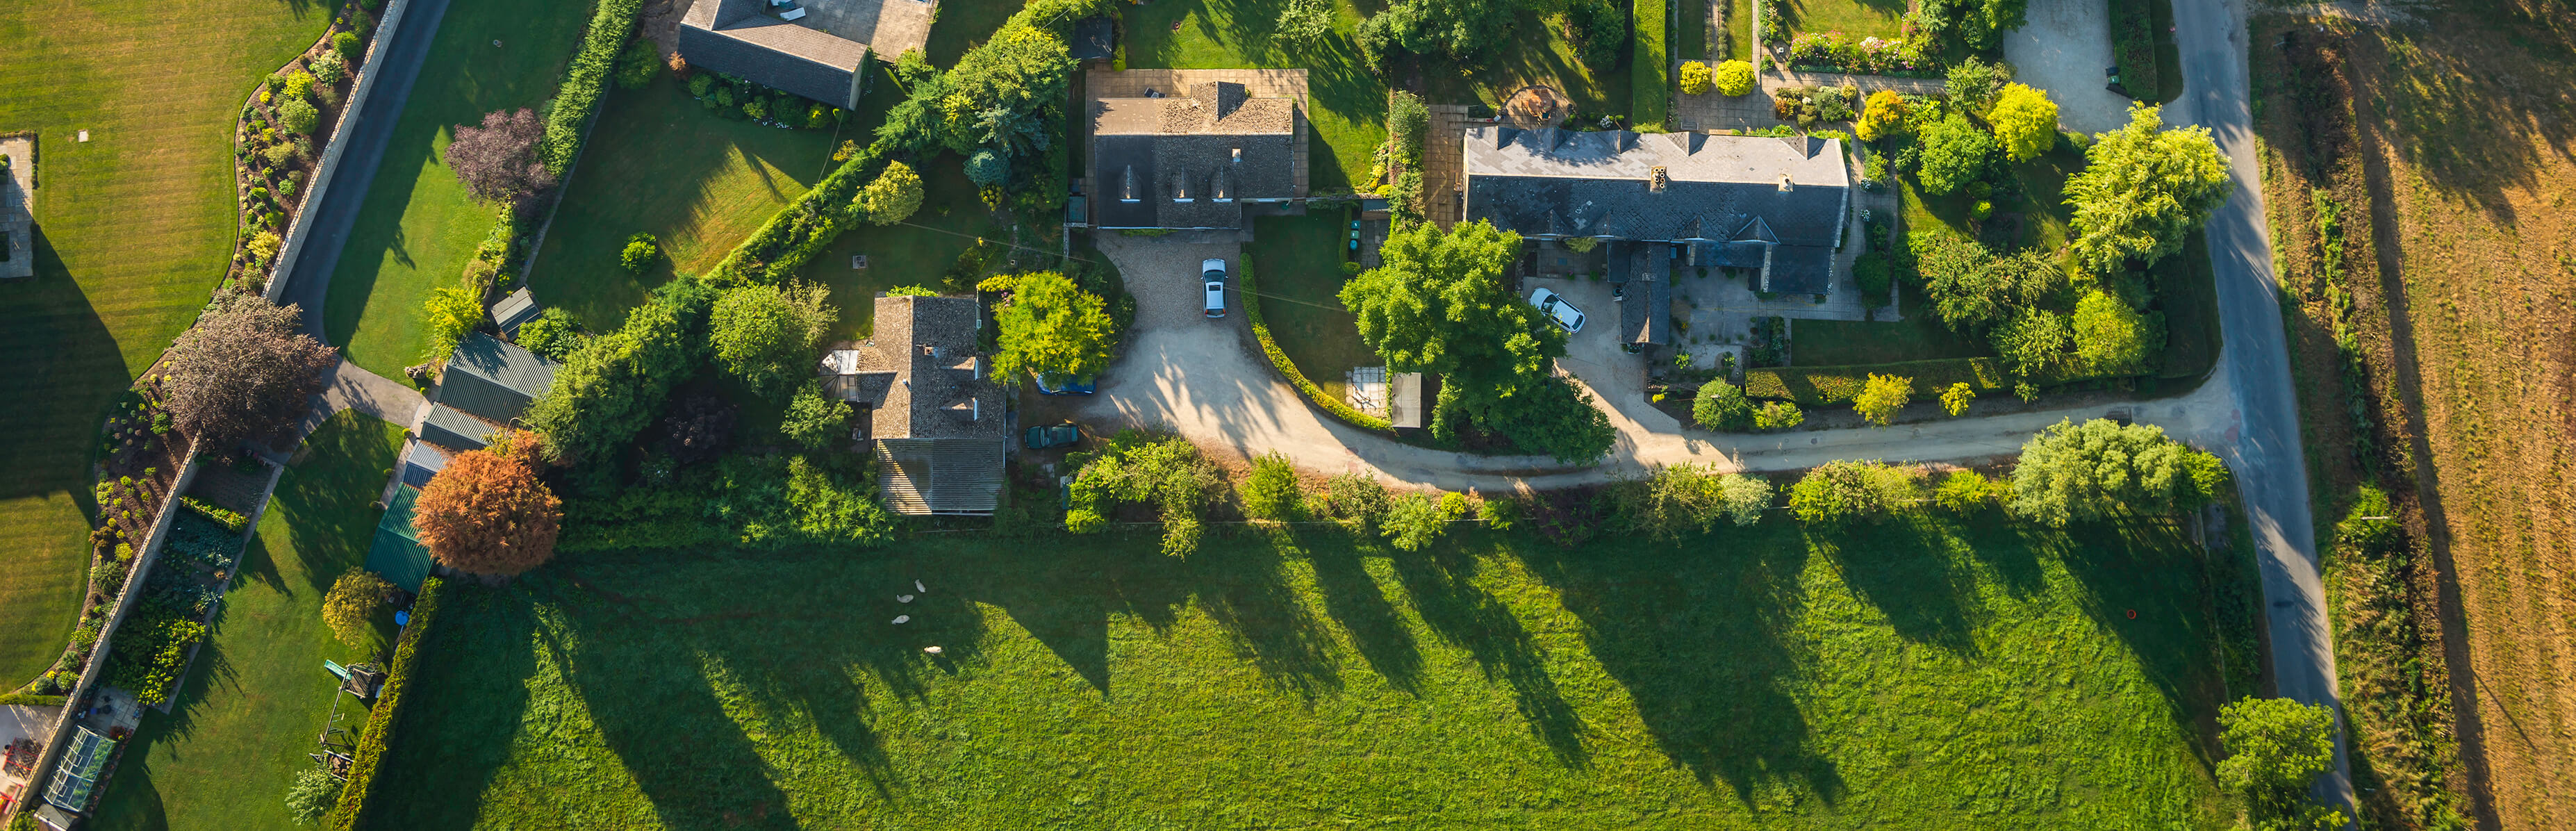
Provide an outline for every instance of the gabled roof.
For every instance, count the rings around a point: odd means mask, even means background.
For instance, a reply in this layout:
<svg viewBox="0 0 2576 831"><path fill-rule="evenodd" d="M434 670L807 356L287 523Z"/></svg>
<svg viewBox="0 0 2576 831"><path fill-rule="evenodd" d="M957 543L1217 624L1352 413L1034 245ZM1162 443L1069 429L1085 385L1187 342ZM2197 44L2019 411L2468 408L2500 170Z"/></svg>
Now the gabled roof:
<svg viewBox="0 0 2576 831"><path fill-rule="evenodd" d="M913 0L833 0L841 6L812 6L795 22L771 15L766 0L694 0L682 18L676 49L692 66L738 76L804 97L847 108L855 106L857 74L873 53L890 57L923 45L928 27L926 18L935 4Z"/></svg>
<svg viewBox="0 0 2576 831"><path fill-rule="evenodd" d="M857 349L835 354L833 359L851 362L834 368L834 375L850 379L833 384L846 400L874 407L871 430L875 438L967 438L999 440L1003 433L1005 402L1000 388L989 372L989 363L977 352L981 311L976 299L959 297L882 296L875 299L873 337Z"/></svg>
<svg viewBox="0 0 2576 831"><path fill-rule="evenodd" d="M1746 240L1832 247L1839 235L1849 181L1839 140L1708 135L1699 133L1648 134L1482 126L1466 130L1463 159L1467 184L1466 220L1482 219L1526 235L1594 236L1656 241Z"/></svg>
<svg viewBox="0 0 2576 831"><path fill-rule="evenodd" d="M493 306L492 317L497 327L506 332L514 332L519 325L539 315L542 311L527 288L521 287Z"/></svg>
<svg viewBox="0 0 2576 831"><path fill-rule="evenodd" d="M1102 98L1092 100L1092 163L1098 183L1096 225L1111 228L1241 228L1243 199L1287 199L1295 196L1296 98L1250 96L1243 83L1207 82L1194 85L1188 95L1153 98Z"/></svg>
<svg viewBox="0 0 2576 831"><path fill-rule="evenodd" d="M438 391L438 402L491 422L504 423L519 416L536 396L545 393L559 364L522 348L477 332L467 337L452 354Z"/></svg>
<svg viewBox="0 0 2576 831"><path fill-rule="evenodd" d="M482 449L488 444L483 437L501 430L506 426L482 419L442 403L431 407L418 432L419 439L426 444L459 451Z"/></svg>

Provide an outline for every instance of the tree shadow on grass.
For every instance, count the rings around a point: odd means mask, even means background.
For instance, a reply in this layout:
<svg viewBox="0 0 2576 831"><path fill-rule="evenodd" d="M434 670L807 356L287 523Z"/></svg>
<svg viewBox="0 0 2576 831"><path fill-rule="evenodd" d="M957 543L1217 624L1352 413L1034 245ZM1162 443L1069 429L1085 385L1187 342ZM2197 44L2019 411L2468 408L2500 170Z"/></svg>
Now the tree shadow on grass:
<svg viewBox="0 0 2576 831"><path fill-rule="evenodd" d="M960 594L999 607L1106 697L1111 686L1107 653L1109 618L1114 614L1130 615L1160 633L1173 624L1190 595L1189 582L1142 532L1112 532L1104 537L1127 544L1097 543L1073 551L1045 545L1002 545L941 549L938 564Z"/></svg>
<svg viewBox="0 0 2576 831"><path fill-rule="evenodd" d="M347 569L363 565L383 511L374 504L395 464L400 445L388 440L387 423L350 409L334 415L306 439L310 461L285 473L270 506L287 528L284 552L300 559L305 586L285 587L275 562L267 563L263 581L292 596L302 591L323 592ZM256 535L253 543L267 556L280 552L268 546L265 533ZM255 568L247 554L243 568Z"/></svg>
<svg viewBox="0 0 2576 831"><path fill-rule="evenodd" d="M1365 566L1370 556L1386 556L1386 551L1363 551L1346 531L1317 529L1307 530L1281 531L1273 538L1301 549L1314 571L1317 586L1328 615L1349 633L1363 659L1395 689L1418 696L1423 660L1410 629Z"/></svg>
<svg viewBox="0 0 2576 831"><path fill-rule="evenodd" d="M1331 636L1303 604L1283 574L1283 550L1280 546L1228 545L1193 556L1185 564L1200 607L1224 630L1233 646L1273 684L1310 702L1339 692L1343 687Z"/></svg>
<svg viewBox="0 0 2576 831"><path fill-rule="evenodd" d="M2056 551L2071 576L2084 587L2083 607L2098 625L2116 635L2130 650L2188 735L2200 735L2192 721L2212 717L2223 687L2211 659L2218 641L2206 595L2207 559L2176 522L2160 517L2131 517L2113 521L2077 524L2063 532L2024 528L2025 546ZM2214 764L2213 748L2193 744L2204 766Z"/></svg>
<svg viewBox="0 0 2576 831"><path fill-rule="evenodd" d="M1755 540L1748 535L1695 542L1681 549L1622 540L1571 550L1533 544L1514 548L1530 571L1555 589L1566 608L1584 622L1591 655L1627 690L1660 750L1704 784L1722 781L1747 804L1759 790L1771 787L1801 788L1828 805L1841 801L1847 788L1835 763L1823 756L1791 690L1794 677L1803 673L1795 649L1781 639L1802 603L1798 577L1806 566L1807 550L1790 534Z"/></svg>
<svg viewBox="0 0 2576 831"><path fill-rule="evenodd" d="M1933 645L1966 657L1979 654L1972 632L1984 613L1976 605L1976 575L1961 567L1947 537L1929 520L1901 517L1847 528L1810 530L1805 536L1807 547L1825 556L1842 580L1855 594L1885 615L1895 633L1910 641Z"/></svg>
<svg viewBox="0 0 2576 831"><path fill-rule="evenodd" d="M1566 765L1579 768L1589 765L1590 752L1583 742L1588 729L1547 672L1543 655L1528 629L1506 604L1474 581L1481 563L1478 556L1453 543L1439 544L1423 552L1399 553L1391 558L1396 574L1426 625L1442 639L1467 650L1488 680L1501 680L1515 691L1517 709L1533 733Z"/></svg>
<svg viewBox="0 0 2576 831"><path fill-rule="evenodd" d="M367 819L420 831L464 831L476 825L497 772L510 758L530 704L530 683L537 667L538 620L524 597L513 595L513 589L487 587L461 580L448 582L438 620L418 647L398 733L391 738Z"/></svg>

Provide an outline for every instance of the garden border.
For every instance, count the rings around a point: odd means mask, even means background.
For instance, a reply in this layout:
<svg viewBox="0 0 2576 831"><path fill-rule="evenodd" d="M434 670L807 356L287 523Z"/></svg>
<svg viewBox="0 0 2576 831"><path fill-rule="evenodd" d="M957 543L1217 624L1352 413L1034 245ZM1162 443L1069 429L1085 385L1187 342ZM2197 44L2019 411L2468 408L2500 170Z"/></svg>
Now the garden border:
<svg viewBox="0 0 2576 831"><path fill-rule="evenodd" d="M366 61L359 69L358 79L325 147L322 160L315 166L296 209L296 218L265 278L265 298L273 304L280 301L285 288L283 276L293 274L292 267L299 259L314 213L310 208L318 204L320 196L327 190L346 145L341 139L362 111L378 77L383 45L390 42L389 33L396 31L404 19L410 0L390 0L368 43ZM238 218L236 224L235 257L243 243Z"/></svg>
<svg viewBox="0 0 2576 831"><path fill-rule="evenodd" d="M1395 429L1390 420L1370 416L1328 395L1304 375L1285 354L1269 333L1260 310L1258 285L1251 262L1238 257L1239 279L1238 289L1249 325L1261 350L1276 371L1313 405L1335 418L1353 426L1392 435Z"/></svg>

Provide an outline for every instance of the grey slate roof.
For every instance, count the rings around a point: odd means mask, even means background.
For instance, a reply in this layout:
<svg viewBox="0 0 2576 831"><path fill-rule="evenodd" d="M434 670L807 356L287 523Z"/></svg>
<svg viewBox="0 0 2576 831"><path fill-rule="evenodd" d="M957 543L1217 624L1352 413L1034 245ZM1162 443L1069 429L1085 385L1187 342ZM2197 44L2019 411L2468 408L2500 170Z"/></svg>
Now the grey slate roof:
<svg viewBox="0 0 2576 831"><path fill-rule="evenodd" d="M989 515L997 508L1004 475L1004 447L1001 441L971 441L952 439L891 439L876 442L881 490L890 509L898 513L915 515L938 514Z"/></svg>
<svg viewBox="0 0 2576 831"><path fill-rule="evenodd" d="M1466 220L1483 220L1527 236L1592 236L1642 240L1747 240L1832 247L1840 236L1849 181L1838 139L1729 136L1687 133L1646 134L1480 126L1465 131L1463 159L1467 184ZM1667 183L1658 191L1650 181L1660 167Z"/></svg>
<svg viewBox="0 0 2576 831"><path fill-rule="evenodd" d="M767 86L844 108L856 108L858 71L871 55L868 46L813 28L766 14L766 0L694 0L683 18L676 47L692 67L738 76Z"/></svg>
<svg viewBox="0 0 2576 831"><path fill-rule="evenodd" d="M558 364L525 349L477 332L466 338L452 355L439 387L437 402L496 423L506 423L522 414L534 397L543 393L550 385Z"/></svg>
<svg viewBox="0 0 2576 831"><path fill-rule="evenodd" d="M448 459L447 454L436 445L424 441L414 443L413 448L405 457L401 478L402 484L414 487L423 487L442 470Z"/></svg>
<svg viewBox="0 0 2576 831"><path fill-rule="evenodd" d="M866 409L880 462L880 485L890 508L900 513L991 513L1002 485L1006 411L1002 387L990 376L988 363L977 351L981 310L975 298L954 297L882 296L875 299L873 337L855 349L835 352L826 359L826 391Z"/></svg>
<svg viewBox="0 0 2576 831"><path fill-rule="evenodd" d="M1782 245L1771 247L1770 261L1762 276L1762 290L1778 293L1824 294L1828 292L1834 257L1833 249L1827 247Z"/></svg>
<svg viewBox="0 0 2576 831"><path fill-rule="evenodd" d="M1670 263L1671 248L1662 243L1624 245L1626 257L1619 256L1619 248L1615 248L1610 261L1615 271L1624 260L1628 276L1620 306L1620 337L1623 343L1660 344L1669 341L1671 284Z"/></svg>
<svg viewBox="0 0 2576 831"><path fill-rule="evenodd" d="M1251 98L1242 83L1208 82L1195 85L1186 97L1093 99L1091 106L1092 166L1097 182L1095 225L1105 228L1240 228L1243 222L1241 200L1279 200L1294 197L1294 141L1298 115L1296 98Z"/></svg>

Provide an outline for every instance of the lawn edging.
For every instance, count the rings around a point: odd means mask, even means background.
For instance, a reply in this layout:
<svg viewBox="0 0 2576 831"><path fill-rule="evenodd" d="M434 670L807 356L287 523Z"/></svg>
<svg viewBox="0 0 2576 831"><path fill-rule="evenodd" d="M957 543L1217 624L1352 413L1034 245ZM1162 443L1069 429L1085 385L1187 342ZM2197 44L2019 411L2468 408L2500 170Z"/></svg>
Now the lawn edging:
<svg viewBox="0 0 2576 831"><path fill-rule="evenodd" d="M1632 15L1634 31L1634 53L1632 57L1630 121L1631 129L1641 132L1661 132L1668 115L1672 63L1669 55L1668 28L1670 13L1667 0L1635 0ZM1706 0L1685 0L1685 2L1706 2Z"/></svg>
<svg viewBox="0 0 2576 831"><path fill-rule="evenodd" d="M286 279L300 255L315 213L310 208L322 204L323 193L334 180L338 163L347 144L339 139L359 117L379 75L383 44L389 43L405 18L409 0L391 0L377 24L351 94L334 126L333 134L327 142L322 158L308 179L296 211L296 217L266 278L265 297L270 303L278 303L284 295ZM235 248L237 257L242 235L237 230ZM321 310L306 310L310 314Z"/></svg>
<svg viewBox="0 0 2576 831"><path fill-rule="evenodd" d="M1394 428L1390 420L1368 415L1327 394L1300 371L1276 343L1263 320L1253 265L1248 260L1238 263L1240 274L1239 292L1250 327L1264 354L1275 370L1315 406L1338 419L1357 427L1374 431L1392 433Z"/></svg>
<svg viewBox="0 0 2576 831"><path fill-rule="evenodd" d="M332 831L351 831L362 827L374 780L401 714L407 682L416 666L421 644L436 620L446 581L436 576L428 577L410 611L410 620L400 633L393 660L351 764L350 775L328 820Z"/></svg>

